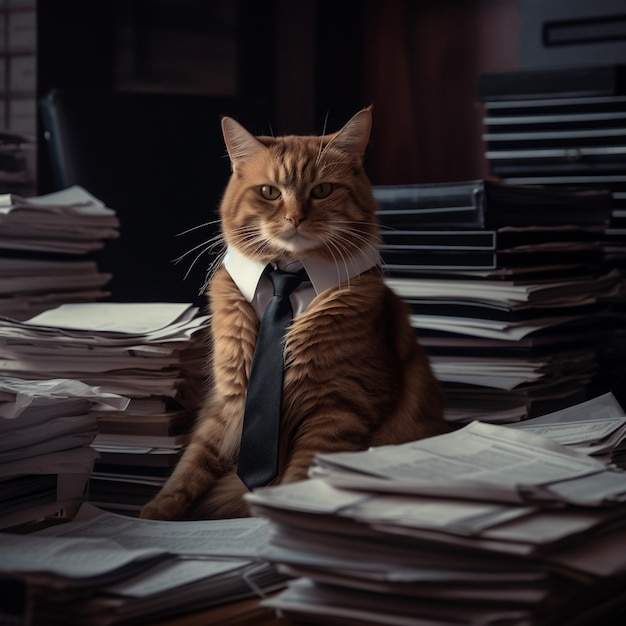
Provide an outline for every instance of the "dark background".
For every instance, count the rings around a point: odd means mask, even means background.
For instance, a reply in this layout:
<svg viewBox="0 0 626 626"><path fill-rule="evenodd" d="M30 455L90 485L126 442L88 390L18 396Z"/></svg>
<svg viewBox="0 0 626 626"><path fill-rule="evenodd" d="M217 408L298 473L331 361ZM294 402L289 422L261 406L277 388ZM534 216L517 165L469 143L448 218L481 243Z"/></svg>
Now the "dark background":
<svg viewBox="0 0 626 626"><path fill-rule="evenodd" d="M72 90L88 94L67 119L81 125L71 130L82 146L73 151L73 170L86 172L62 181L55 177L43 126L39 130L38 174L39 194L88 179L89 190L118 212L121 223L121 241L108 244L100 258L102 269L113 272L112 293L115 300L198 300L210 257L206 255L185 280L188 262L173 266L172 259L210 239L216 232L209 227L181 237L179 233L216 218L215 210L228 176L228 164L219 129L220 114L236 115L256 133L318 133L337 130L360 108L374 104L374 125L365 165L373 184L448 182L490 177L482 140L483 107L476 98L480 73L549 65L588 64L626 60L626 34L585 46L575 42L546 46L545 24L586 18L594 11L625 14L620 0L221 0L38 0L38 94L41 99L54 90ZM152 104L141 107L107 103L114 95L149 94ZM203 108L181 104L199 98L220 100ZM181 105L166 104L176 94Z"/></svg>
<svg viewBox="0 0 626 626"><path fill-rule="evenodd" d="M519 9L517 0L297 0L75 0L40 0L38 4L38 93L45 94L52 88L189 92L265 98L269 105L273 133L314 133L337 129L361 107L374 104L375 120L367 168L374 183L385 183L459 180L487 175L481 140L481 111L475 98L479 72L516 68L519 63ZM40 185L43 192L51 185L44 158L40 166Z"/></svg>

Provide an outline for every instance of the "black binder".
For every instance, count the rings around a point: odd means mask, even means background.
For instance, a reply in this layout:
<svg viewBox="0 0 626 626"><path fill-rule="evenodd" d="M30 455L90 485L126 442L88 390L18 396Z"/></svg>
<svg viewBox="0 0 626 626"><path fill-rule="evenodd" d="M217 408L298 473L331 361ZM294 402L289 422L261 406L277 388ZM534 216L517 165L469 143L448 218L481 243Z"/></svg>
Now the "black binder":
<svg viewBox="0 0 626 626"><path fill-rule="evenodd" d="M384 230L403 229L492 229L508 226L537 226L590 225L604 226L610 216L612 198L610 192L604 190L576 191L541 188L532 186L514 185L485 180L474 180L461 182L388 186L374 186L374 194L379 206L377 214Z"/></svg>

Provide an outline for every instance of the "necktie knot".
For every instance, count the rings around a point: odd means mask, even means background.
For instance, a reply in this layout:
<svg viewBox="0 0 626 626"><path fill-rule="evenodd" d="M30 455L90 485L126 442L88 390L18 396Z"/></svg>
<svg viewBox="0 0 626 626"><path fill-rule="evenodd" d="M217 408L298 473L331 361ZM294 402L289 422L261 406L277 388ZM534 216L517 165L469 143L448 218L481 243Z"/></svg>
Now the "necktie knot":
<svg viewBox="0 0 626 626"><path fill-rule="evenodd" d="M276 269L268 271L268 276L272 282L275 296L282 297L287 297L297 288L299 284L306 280L307 276L305 270L303 269L296 273L291 273Z"/></svg>

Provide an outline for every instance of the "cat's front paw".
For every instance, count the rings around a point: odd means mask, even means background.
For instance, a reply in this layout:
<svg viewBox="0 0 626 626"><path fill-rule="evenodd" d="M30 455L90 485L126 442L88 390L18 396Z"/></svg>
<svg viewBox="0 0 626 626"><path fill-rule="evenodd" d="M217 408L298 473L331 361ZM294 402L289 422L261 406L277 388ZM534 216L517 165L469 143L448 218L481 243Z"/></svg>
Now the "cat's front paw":
<svg viewBox="0 0 626 626"><path fill-rule="evenodd" d="M173 493L171 494L159 494L141 508L140 517L144 519L148 519L165 521L169 521L178 519L182 516L186 509L186 502L179 494Z"/></svg>

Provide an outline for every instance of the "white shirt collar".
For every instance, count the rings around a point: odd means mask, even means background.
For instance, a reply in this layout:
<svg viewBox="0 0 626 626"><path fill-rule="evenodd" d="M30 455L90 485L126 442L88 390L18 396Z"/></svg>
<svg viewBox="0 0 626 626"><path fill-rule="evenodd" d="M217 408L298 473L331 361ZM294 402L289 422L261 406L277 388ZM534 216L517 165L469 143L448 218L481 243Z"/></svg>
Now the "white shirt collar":
<svg viewBox="0 0 626 626"><path fill-rule="evenodd" d="M347 280L355 277L381 263L379 252L375 248L367 247L351 257L335 262L328 262L307 258L301 259L301 264L305 269L316 293L319 294L328 288L335 287ZM224 266L248 302L252 302L258 287L259 282L267 264L248 258L236 249L229 246L224 261Z"/></svg>

